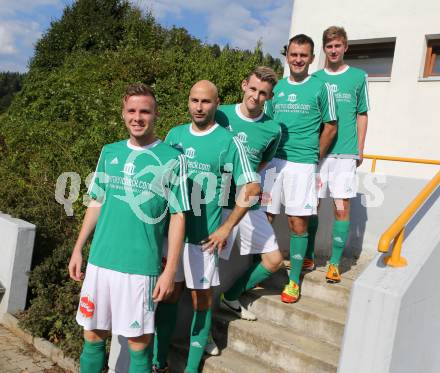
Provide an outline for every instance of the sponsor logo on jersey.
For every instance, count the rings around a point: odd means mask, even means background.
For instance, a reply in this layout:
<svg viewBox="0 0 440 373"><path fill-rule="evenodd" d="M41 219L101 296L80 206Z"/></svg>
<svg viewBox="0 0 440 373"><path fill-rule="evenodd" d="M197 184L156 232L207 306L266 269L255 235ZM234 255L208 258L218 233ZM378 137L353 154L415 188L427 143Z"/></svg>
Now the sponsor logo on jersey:
<svg viewBox="0 0 440 373"><path fill-rule="evenodd" d="M337 236L333 238L334 240L335 241L339 243L343 243L343 239L341 237Z"/></svg>
<svg viewBox="0 0 440 373"><path fill-rule="evenodd" d="M90 296L87 295L80 298L80 305L79 310L83 317L88 318L92 318L94 314L95 306L94 302Z"/></svg>
<svg viewBox="0 0 440 373"><path fill-rule="evenodd" d="M124 166L124 167L123 171L120 172L125 173L123 174L127 175L131 176L135 174L135 167L134 163L126 163Z"/></svg>
<svg viewBox="0 0 440 373"><path fill-rule="evenodd" d="M285 95L285 93L284 92L280 92L278 95L278 97L284 97Z"/></svg>
<svg viewBox="0 0 440 373"><path fill-rule="evenodd" d="M291 102L296 102L297 98L297 95L293 93L291 94L289 94L288 97L288 101Z"/></svg>
<svg viewBox="0 0 440 373"><path fill-rule="evenodd" d="M296 260L301 260L304 258L299 254L295 254L292 258Z"/></svg>
<svg viewBox="0 0 440 373"><path fill-rule="evenodd" d="M134 321L130 326L130 328L136 329L140 328L140 325L138 321Z"/></svg>
<svg viewBox="0 0 440 373"><path fill-rule="evenodd" d="M187 158L192 159L195 157L196 151L194 148L190 147L185 150L185 154Z"/></svg>
<svg viewBox="0 0 440 373"><path fill-rule="evenodd" d="M110 163L110 164L115 165L119 164L118 158L116 157L114 158L113 159Z"/></svg>
<svg viewBox="0 0 440 373"><path fill-rule="evenodd" d="M247 143L247 137L248 137L246 133L242 132L239 132L237 135L238 139L244 144Z"/></svg>
<svg viewBox="0 0 440 373"><path fill-rule="evenodd" d="M337 84L330 84L331 91L334 93L338 92L338 88Z"/></svg>

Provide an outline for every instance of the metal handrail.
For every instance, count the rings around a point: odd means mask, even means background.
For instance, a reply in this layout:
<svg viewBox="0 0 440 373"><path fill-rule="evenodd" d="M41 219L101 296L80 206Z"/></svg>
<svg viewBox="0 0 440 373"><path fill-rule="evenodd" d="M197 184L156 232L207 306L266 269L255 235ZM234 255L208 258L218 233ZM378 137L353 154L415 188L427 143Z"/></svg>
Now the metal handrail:
<svg viewBox="0 0 440 373"><path fill-rule="evenodd" d="M394 242L391 255L384 259L385 264L395 267L401 267L407 265L407 262L405 258L401 257L401 249L404 237L406 225L416 212L429 197L440 185L440 171L439 171L405 209L389 228L382 235L378 244L378 251L384 253L388 252L391 241L394 240Z"/></svg>
<svg viewBox="0 0 440 373"><path fill-rule="evenodd" d="M425 164L440 165L440 160L421 159L417 158L397 157L393 156L373 155L368 154L364 154L363 157L365 159L372 159L371 172L375 172L377 159L378 160L396 161L401 162L418 163Z"/></svg>

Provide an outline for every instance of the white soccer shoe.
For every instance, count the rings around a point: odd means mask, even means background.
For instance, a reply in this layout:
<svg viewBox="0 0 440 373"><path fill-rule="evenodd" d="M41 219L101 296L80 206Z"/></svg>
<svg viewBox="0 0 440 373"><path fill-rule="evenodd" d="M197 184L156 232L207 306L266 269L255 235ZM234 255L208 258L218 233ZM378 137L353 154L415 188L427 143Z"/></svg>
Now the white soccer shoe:
<svg viewBox="0 0 440 373"><path fill-rule="evenodd" d="M220 302L220 308L222 309L233 313L242 319L252 321L258 320L257 319L256 315L251 312L241 305L239 301L237 300L230 301L225 299L224 295L222 294Z"/></svg>
<svg viewBox="0 0 440 373"><path fill-rule="evenodd" d="M204 349L207 354L212 356L216 356L220 354L220 351L214 340L212 336L212 334L210 331L208 338L208 342Z"/></svg>

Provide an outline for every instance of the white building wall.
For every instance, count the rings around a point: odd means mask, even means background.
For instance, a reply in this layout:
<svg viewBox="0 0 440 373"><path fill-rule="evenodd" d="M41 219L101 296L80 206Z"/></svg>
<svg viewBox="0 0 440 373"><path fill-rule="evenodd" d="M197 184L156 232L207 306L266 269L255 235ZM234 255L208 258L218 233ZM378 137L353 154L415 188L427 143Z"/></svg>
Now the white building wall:
<svg viewBox="0 0 440 373"><path fill-rule="evenodd" d="M343 26L347 31L349 40L365 40L379 38L396 38L396 44L392 72L390 81L370 81L369 87L371 107L365 153L383 155L435 159L440 159L440 78L422 79L426 49L426 35L440 35L440 1L436 0L415 1L411 0L366 0L362 2L349 0L337 0L330 2L323 0L294 0L290 37L299 33L304 33L312 37L315 43L316 58L310 70L311 73L323 67L325 59L322 49L322 31L330 25ZM377 170L391 175L408 176L419 178L431 178L436 172L439 166L419 165L380 161L377 166ZM371 162L366 160L361 170L367 171Z"/></svg>

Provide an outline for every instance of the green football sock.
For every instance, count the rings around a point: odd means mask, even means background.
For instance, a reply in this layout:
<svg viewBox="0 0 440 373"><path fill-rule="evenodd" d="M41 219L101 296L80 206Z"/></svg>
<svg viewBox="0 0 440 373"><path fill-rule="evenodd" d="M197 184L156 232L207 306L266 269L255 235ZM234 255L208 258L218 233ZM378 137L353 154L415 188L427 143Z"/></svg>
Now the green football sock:
<svg viewBox="0 0 440 373"><path fill-rule="evenodd" d="M132 350L129 345L128 349L130 357L130 363L128 373L152 373L152 364L151 360L152 348L152 343L150 343L149 346L142 350L136 351Z"/></svg>
<svg viewBox="0 0 440 373"><path fill-rule="evenodd" d="M238 279L228 291L223 294L227 300L237 300L241 294L248 290L253 288L257 284L263 281L271 275L272 273L264 267L261 262L252 264L250 268Z"/></svg>
<svg viewBox="0 0 440 373"><path fill-rule="evenodd" d="M304 257L307 248L308 236L308 232L301 235L297 235L291 232L290 245L290 260L291 266L289 279L293 281L299 285L300 272L301 273Z"/></svg>
<svg viewBox="0 0 440 373"><path fill-rule="evenodd" d="M211 318L212 316L210 308L209 310L200 311L196 310L193 317L191 328L190 346L188 359L187 364L185 371L187 373L197 373L203 355L204 349L207 343L210 329L211 329Z"/></svg>
<svg viewBox="0 0 440 373"><path fill-rule="evenodd" d="M350 226L350 221L341 221L335 220L333 224L333 228L332 253L330 260L331 264L339 265L346 243L348 237Z"/></svg>
<svg viewBox="0 0 440 373"><path fill-rule="evenodd" d="M105 349L105 341L101 341L93 342L85 340L83 346L83 350L80 356L80 373L101 373L102 369L104 368L106 352Z"/></svg>
<svg viewBox="0 0 440 373"><path fill-rule="evenodd" d="M167 360L169 348L176 324L178 308L178 303L164 303L160 302L157 308L155 317L156 331L154 338L154 351L153 364L160 368L164 368L167 364Z"/></svg>
<svg viewBox="0 0 440 373"><path fill-rule="evenodd" d="M305 258L309 259L314 260L315 256L314 250L315 246L315 240L318 227L318 217L317 215L313 215L309 217L308 228L308 235L309 235L306 254L305 253Z"/></svg>

